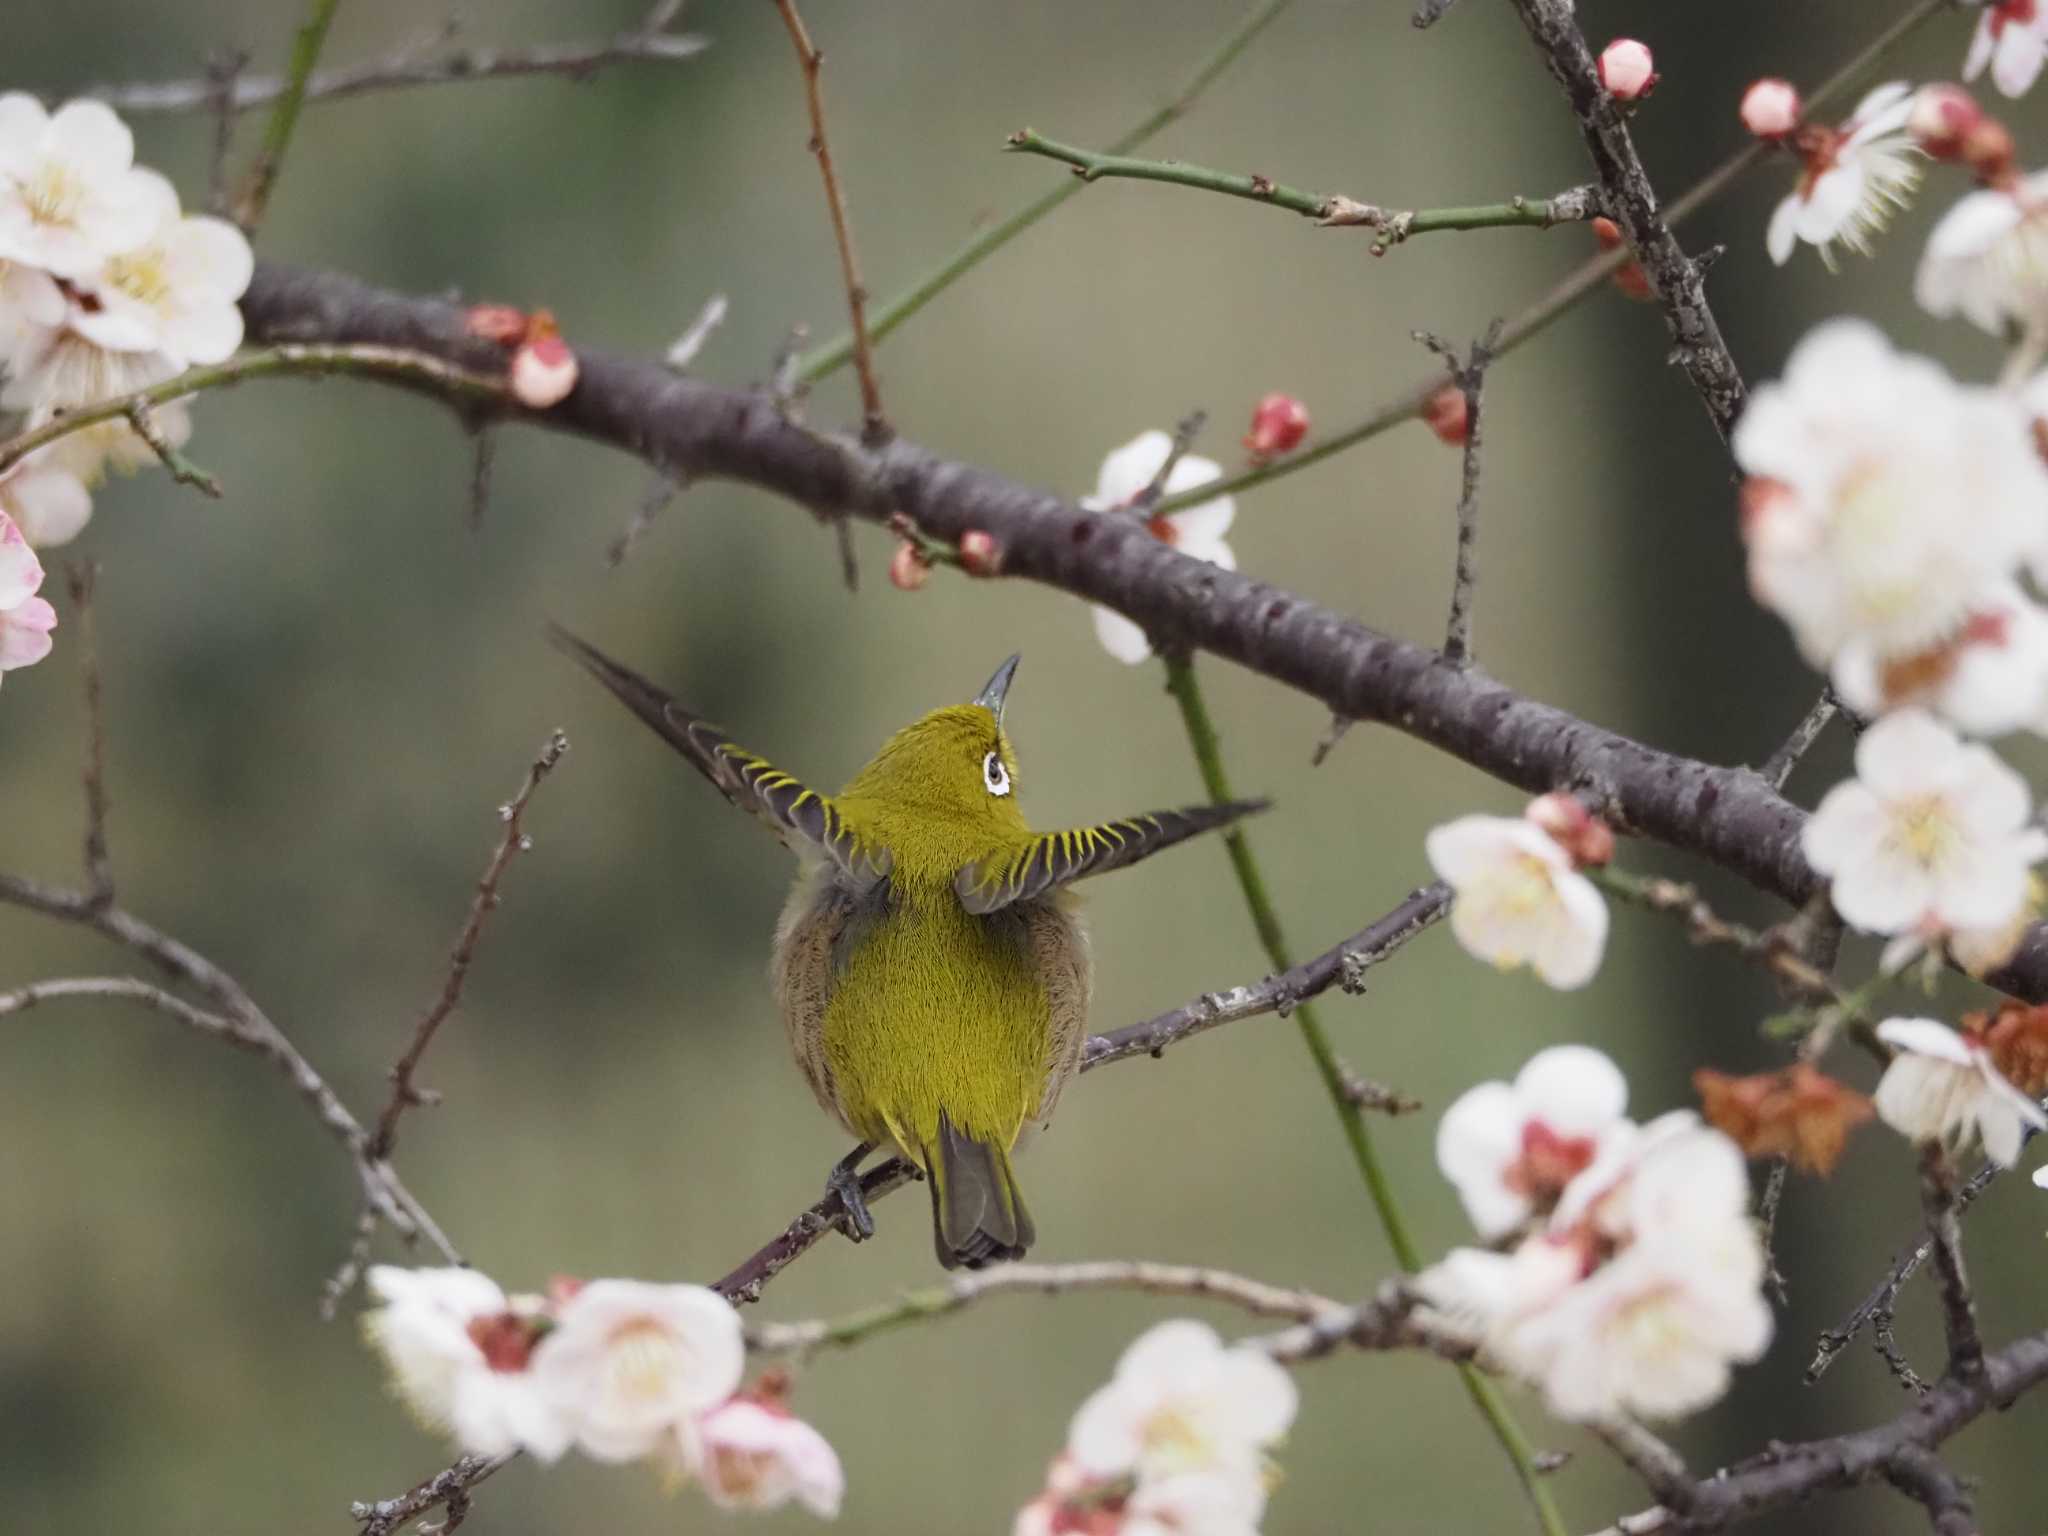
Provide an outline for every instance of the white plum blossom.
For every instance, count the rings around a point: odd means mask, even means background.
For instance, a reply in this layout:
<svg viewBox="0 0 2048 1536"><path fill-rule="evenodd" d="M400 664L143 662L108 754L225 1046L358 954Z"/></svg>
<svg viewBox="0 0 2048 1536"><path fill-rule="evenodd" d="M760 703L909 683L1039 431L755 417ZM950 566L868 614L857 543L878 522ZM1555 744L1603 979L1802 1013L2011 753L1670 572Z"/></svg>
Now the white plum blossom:
<svg viewBox="0 0 2048 1536"><path fill-rule="evenodd" d="M1073 1419L1066 1448L1078 1470L1094 1478L1136 1476L1143 1481L1212 1470L1259 1480L1266 1450L1286 1433L1298 1408L1298 1393L1292 1378L1262 1350L1225 1345L1209 1325L1185 1318L1157 1324L1126 1348L1109 1383L1086 1400Z"/></svg>
<svg viewBox="0 0 2048 1536"><path fill-rule="evenodd" d="M1856 777L1830 790L1800 833L1803 852L1817 870L1830 877L1832 903L1845 921L1866 932L1937 937L1952 931L1997 929L2030 902L2030 866L2048 853L2048 840L2029 824L2029 795L2024 781L1982 745L1967 744L1921 710L1903 709L1868 729L1856 745Z"/></svg>
<svg viewBox="0 0 2048 1536"><path fill-rule="evenodd" d="M1124 1506L1117 1536L1256 1536L1267 1500L1263 1480L1206 1469L1141 1481Z"/></svg>
<svg viewBox="0 0 2048 1536"><path fill-rule="evenodd" d="M1800 128L1792 142L1805 158L1801 179L1775 210L1767 231L1767 247L1773 262L1783 266L1799 241L1813 245L1832 270L1836 245L1868 256L1872 239L1883 232L1895 210L1906 205L1921 176L1920 156L1905 128L1912 106L1912 88L1901 81L1876 88L1861 100L1847 122L1835 129L1809 123Z"/></svg>
<svg viewBox="0 0 2048 1536"><path fill-rule="evenodd" d="M2007 97L2020 97L2032 87L2048 57L2048 8L2038 0L1988 0L1981 11L1963 69L1964 80L1976 80L1989 66L1995 86Z"/></svg>
<svg viewBox="0 0 2048 1536"><path fill-rule="evenodd" d="M636 1460L654 1452L690 1418L735 1394L744 1369L744 1346L739 1316L724 1297L706 1287L605 1279L585 1283L557 1309L556 1323L533 1350L532 1373L539 1391L573 1426L575 1442L591 1458L613 1462Z"/></svg>
<svg viewBox="0 0 2048 1536"><path fill-rule="evenodd" d="M80 478L43 455L32 455L0 477L0 513L12 519L29 545L39 549L60 546L75 537L91 518L91 495Z"/></svg>
<svg viewBox="0 0 2048 1536"><path fill-rule="evenodd" d="M150 232L140 243L109 258L98 271L80 279L81 299L72 305L66 324L81 338L106 350L127 353L162 353L177 368L223 361L241 345L244 327L238 304L253 274L253 256L243 232L220 218L183 214L171 183L152 172L140 171L149 188Z"/></svg>
<svg viewBox="0 0 2048 1536"><path fill-rule="evenodd" d="M1829 668L1846 645L1858 641L1879 661L1912 656L1951 639L1981 602L2041 544L2048 516L2048 473L2010 396L1958 384L1930 360L1898 354L1878 329L1860 320L1835 320L1814 329L1794 350L1782 380L1759 387L1733 433L1735 457L1752 478L1745 489L1744 528L1752 592L1789 624L1802 652L1813 665Z"/></svg>
<svg viewBox="0 0 2048 1536"><path fill-rule="evenodd" d="M542 1393L528 1365L537 1297L517 1307L490 1278L467 1268L409 1270L375 1265L366 1273L366 1285L383 1305L364 1314L363 1333L388 1367L395 1392L426 1426L451 1433L465 1452L494 1457L522 1449L547 1462L557 1459L569 1446L572 1434L558 1406Z"/></svg>
<svg viewBox="0 0 2048 1536"><path fill-rule="evenodd" d="M1603 1144L1626 1132L1627 1084L1619 1070L1604 1053L1582 1045L1562 1045L1539 1052L1526 1063L1512 1084L1489 1080L1466 1091L1446 1111L1437 1129L1436 1154L1439 1168L1456 1189L1479 1236L1491 1242L1553 1207L1571 1181L1595 1161Z"/></svg>
<svg viewBox="0 0 2048 1536"><path fill-rule="evenodd" d="M0 678L6 671L24 668L45 659L52 647L51 633L57 622L54 607L38 594L44 579L44 571L29 542L6 511L0 511Z"/></svg>
<svg viewBox="0 0 2048 1536"><path fill-rule="evenodd" d="M1760 1291L1765 1267L1761 1243L1747 1213L1748 1189L1744 1160L1732 1140L1682 1114L1655 1121L1580 1176L1547 1227L1507 1253L1459 1249L1417 1279L1428 1304L1470 1331L1499 1366L1541 1388L1552 1411L1573 1421L1598 1422L1623 1414L1669 1418L1702 1407L1725 1393L1732 1365L1756 1360L1770 1341L1773 1320Z"/></svg>
<svg viewBox="0 0 2048 1536"><path fill-rule="evenodd" d="M32 96L12 91L0 96L0 260L22 263L63 279L90 277L107 258L138 245L150 233L152 213L143 176L133 168L133 135L110 108L99 102L77 99L51 114Z"/></svg>
<svg viewBox="0 0 2048 1536"><path fill-rule="evenodd" d="M2010 328L2048 325L2048 172L2037 172L2008 184L1966 193L1937 223L1930 235L1915 276L1914 295L1921 307L1937 317L1961 316L1984 331L2002 338Z"/></svg>
<svg viewBox="0 0 2048 1536"><path fill-rule="evenodd" d="M1870 717L1904 706L1919 705L1974 736L1993 737L2019 730L2048 728L2048 614L2013 582L1997 582L1978 599L1952 636L1917 655L1882 657L1865 637L1852 638L1837 654L1830 672L1838 695L1853 710Z"/></svg>
<svg viewBox="0 0 2048 1536"><path fill-rule="evenodd" d="M1959 1152L1979 1140L1988 1158L2006 1168L2014 1165L2027 1132L2048 1128L2048 1120L2037 1103L2013 1085L1997 1070L1985 1046L1937 1021L1923 1018L1891 1018L1878 1025L1877 1038L1897 1051L1873 1094L1877 1114L1891 1127L1915 1142L1937 1142Z"/></svg>
<svg viewBox="0 0 2048 1536"><path fill-rule="evenodd" d="M2038 1187L2048 1190L2048 1164L2034 1170L2030 1180Z"/></svg>
<svg viewBox="0 0 2048 1536"><path fill-rule="evenodd" d="M1608 911L1598 892L1554 838L1525 819L1470 814L1432 829L1426 840L1426 854L1436 873L1455 891L1450 921L1454 935L1469 954L1505 969L1529 964L1548 985L1565 990L1584 986L1598 970L1608 928Z"/></svg>
<svg viewBox="0 0 2048 1536"><path fill-rule="evenodd" d="M1104 458L1094 494L1080 501L1082 507L1097 512L1131 509L1165 465L1173 449L1173 438L1164 431L1148 430ZM1234 553L1224 537L1234 521L1235 501L1226 494L1162 516L1147 516L1147 531L1186 554L1228 570L1237 569ZM1132 665L1143 661L1153 653L1143 628L1108 607L1092 605L1098 642L1116 659ZM1186 453L1176 461L1162 488L1163 496L1174 496L1221 479L1223 471L1216 461Z"/></svg>
<svg viewBox="0 0 2048 1536"><path fill-rule="evenodd" d="M690 1423L681 1438L684 1467L704 1488L712 1502L724 1508L767 1510L795 1501L822 1518L835 1518L844 1495L845 1479L840 1460L827 1440L813 1427L790 1414L776 1399L740 1394L714 1406Z"/></svg>

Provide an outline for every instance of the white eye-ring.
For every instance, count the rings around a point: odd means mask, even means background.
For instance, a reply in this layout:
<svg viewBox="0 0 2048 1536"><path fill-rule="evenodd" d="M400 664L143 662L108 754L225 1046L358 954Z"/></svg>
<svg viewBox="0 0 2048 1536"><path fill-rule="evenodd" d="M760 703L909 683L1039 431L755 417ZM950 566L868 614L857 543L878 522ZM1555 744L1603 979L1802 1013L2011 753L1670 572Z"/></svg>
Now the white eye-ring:
<svg viewBox="0 0 2048 1536"><path fill-rule="evenodd" d="M991 751L984 757L983 768L985 785L991 795L1000 797L1010 794L1011 786L1009 773L998 752Z"/></svg>

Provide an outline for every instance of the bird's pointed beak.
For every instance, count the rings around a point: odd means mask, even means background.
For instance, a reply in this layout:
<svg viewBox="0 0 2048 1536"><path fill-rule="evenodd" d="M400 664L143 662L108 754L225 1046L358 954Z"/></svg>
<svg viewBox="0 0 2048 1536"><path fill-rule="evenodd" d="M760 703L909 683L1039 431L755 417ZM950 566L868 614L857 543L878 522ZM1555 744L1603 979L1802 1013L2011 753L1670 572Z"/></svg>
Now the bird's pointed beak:
<svg viewBox="0 0 2048 1536"><path fill-rule="evenodd" d="M1011 655L996 671L972 702L987 708L994 714L1000 726L1006 697L1015 673L1021 659L1021 655Z"/></svg>

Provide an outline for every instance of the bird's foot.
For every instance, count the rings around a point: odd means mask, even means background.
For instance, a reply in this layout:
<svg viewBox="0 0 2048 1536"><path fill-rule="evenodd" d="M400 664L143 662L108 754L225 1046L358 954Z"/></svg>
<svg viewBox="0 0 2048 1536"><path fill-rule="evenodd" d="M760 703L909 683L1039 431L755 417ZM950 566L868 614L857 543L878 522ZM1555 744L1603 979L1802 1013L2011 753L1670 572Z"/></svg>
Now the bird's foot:
<svg viewBox="0 0 2048 1536"><path fill-rule="evenodd" d="M842 1212L834 1223L851 1241L858 1243L874 1236L876 1228L863 1191L859 1165L873 1148L864 1142L845 1158L834 1164L827 1177L827 1194L838 1198Z"/></svg>

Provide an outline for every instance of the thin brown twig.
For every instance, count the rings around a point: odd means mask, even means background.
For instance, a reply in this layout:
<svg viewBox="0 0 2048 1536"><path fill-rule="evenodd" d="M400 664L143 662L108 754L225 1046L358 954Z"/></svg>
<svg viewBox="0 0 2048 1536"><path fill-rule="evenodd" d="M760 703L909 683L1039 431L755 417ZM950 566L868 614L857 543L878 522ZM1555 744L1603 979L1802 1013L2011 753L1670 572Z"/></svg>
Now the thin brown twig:
<svg viewBox="0 0 2048 1536"><path fill-rule="evenodd" d="M194 487L212 499L220 499L225 494L218 478L194 463L173 443L157 419L150 403L136 398L124 404L122 410L136 434L145 442L176 482Z"/></svg>
<svg viewBox="0 0 2048 1536"><path fill-rule="evenodd" d="M802 67L811 132L808 146L817 159L824 185L847 298L863 412L863 440L871 449L885 445L894 436L883 412L866 319L867 294L861 278L848 212L835 168L828 136L820 80L824 56L814 45L793 0L775 0Z"/></svg>
<svg viewBox="0 0 2048 1536"><path fill-rule="evenodd" d="M1793 771L1841 710L1832 688L1824 687L1820 695L1791 733L1758 770L1760 776L1775 789L1781 790Z"/></svg>
<svg viewBox="0 0 2048 1536"><path fill-rule="evenodd" d="M706 38L666 31L680 7L675 0L663 0L639 28L604 39L543 45L528 49L467 48L424 59L412 48L366 64L314 72L306 83L304 101L315 102L387 90L538 76L557 76L580 82L613 65L632 62L666 63L692 58L709 46ZM123 113L180 112L213 107L222 89L210 76L196 79L97 85L77 93L101 100ZM286 77L242 75L236 70L227 99L227 113L240 114L276 102L289 87Z"/></svg>
<svg viewBox="0 0 2048 1536"><path fill-rule="evenodd" d="M1466 412L1465 436L1462 447L1461 489L1456 511L1456 552L1453 589L1442 654L1450 664L1460 667L1472 665L1471 622L1477 579L1476 549L1481 458L1482 404L1485 375L1496 354L1505 319L1496 316L1483 336L1473 341L1463 359L1445 340L1425 332L1416 332L1416 339L1445 362L1455 386L1463 396Z"/></svg>
<svg viewBox="0 0 2048 1536"><path fill-rule="evenodd" d="M499 903L499 887L512 859L532 846L523 828L524 815L532 795L568 750L568 739L559 729L553 732L530 766L514 798L498 809L504 831L477 883L469 912L453 947L439 993L416 1025L410 1042L389 1073L392 1090L368 1143L369 1154L380 1162L391 1157L399 1119L407 1108L433 1101L415 1083L415 1073L440 1027L458 1006L486 922Z"/></svg>
<svg viewBox="0 0 2048 1536"><path fill-rule="evenodd" d="M1436 921L1449 909L1450 891L1439 882L1413 891L1391 910L1337 946L1285 972L1253 984L1205 994L1149 1020L1090 1038L1083 1053L1082 1072L1138 1056L1159 1057L1171 1045L1226 1023L1267 1014L1281 1014L1335 986L1354 993L1364 991L1366 973ZM777 1235L714 1284L736 1304L757 1301L767 1283L837 1226L845 1211L835 1191L804 1210ZM915 1170L901 1158L889 1158L862 1174L862 1192L869 1204L918 1177Z"/></svg>
<svg viewBox="0 0 2048 1536"><path fill-rule="evenodd" d="M1923 1147L1920 1162L1921 1200L1939 1286L1950 1373L1960 1379L1981 1383L1985 1369L1985 1355L1977 1324L1975 1305L1964 1259L1956 1206L1957 1188L1955 1167L1946 1149L1937 1143Z"/></svg>
<svg viewBox="0 0 2048 1536"><path fill-rule="evenodd" d="M85 828L83 842L83 867L88 897L99 906L110 905L116 896L107 840L108 799L105 787L105 747L102 681L99 665L94 601L99 567L90 561L70 564L66 576L79 636L77 645L86 721L84 760L81 775L85 806Z"/></svg>

